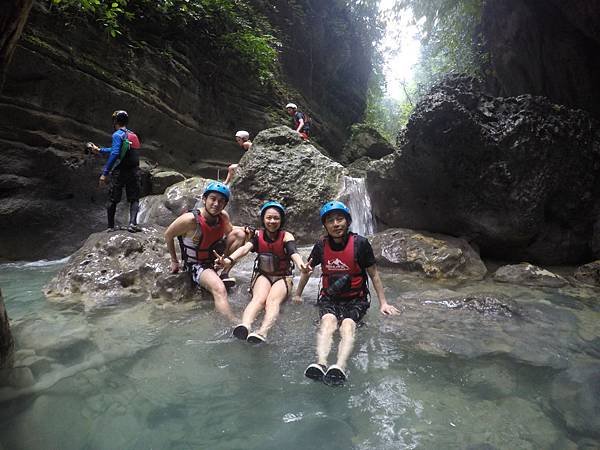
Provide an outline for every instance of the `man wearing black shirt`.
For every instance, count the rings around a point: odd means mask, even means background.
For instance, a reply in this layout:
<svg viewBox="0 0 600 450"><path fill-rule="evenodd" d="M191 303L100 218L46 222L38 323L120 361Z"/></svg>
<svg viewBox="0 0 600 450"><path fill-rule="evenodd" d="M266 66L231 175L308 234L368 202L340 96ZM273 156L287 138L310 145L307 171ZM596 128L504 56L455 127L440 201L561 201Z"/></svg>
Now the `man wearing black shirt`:
<svg viewBox="0 0 600 450"><path fill-rule="evenodd" d="M356 326L362 319L370 305L367 278L367 274L370 278L379 301L381 314L394 315L400 313L395 307L387 303L382 283L378 273L372 248L367 239L349 231L351 216L347 206L338 201L331 201L322 206L320 213L322 222L328 234L314 245L306 265L301 265L301 278L294 297L294 302L298 303L302 301L301 295L314 266L322 265L322 288L319 294L318 303L321 320L317 337L317 363L310 364L304 373L307 377L324 381L329 384L341 384L346 380L345 368L353 348ZM327 359L330 352L334 333L339 328L341 339L339 344L336 364L327 367Z"/></svg>

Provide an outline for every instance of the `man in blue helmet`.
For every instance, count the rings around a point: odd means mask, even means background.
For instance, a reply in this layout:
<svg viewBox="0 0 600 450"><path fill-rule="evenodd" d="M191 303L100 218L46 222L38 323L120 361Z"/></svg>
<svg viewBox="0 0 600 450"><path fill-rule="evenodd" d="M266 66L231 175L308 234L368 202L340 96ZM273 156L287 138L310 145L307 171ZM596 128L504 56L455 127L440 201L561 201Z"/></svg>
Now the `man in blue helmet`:
<svg viewBox="0 0 600 450"><path fill-rule="evenodd" d="M231 196L229 188L223 183L214 181L209 183L205 189L202 197L204 206L198 210L194 210L183 214L170 224L164 234L171 260L171 273L177 273L180 269L180 263L175 249L174 238L178 238L181 250L184 269L190 272L193 284L205 289L212 294L216 310L235 323L239 322L228 304L227 288L236 282L228 276L228 272L222 272L218 275L215 265L216 255L223 254L228 255L242 245L246 239L246 234L243 228L233 226L230 221L229 216L224 210Z"/></svg>
<svg viewBox="0 0 600 450"><path fill-rule="evenodd" d="M317 362L309 365L304 373L307 377L318 380L322 380L328 384L342 384L346 379L346 365L353 348L356 327L370 307L367 274L371 280L379 301L380 312L385 315L394 315L400 312L386 301L384 290L375 262L373 250L367 239L348 230L352 220L350 212L346 205L338 201L331 201L324 204L320 211L321 219L327 234L314 245L306 265L301 266L302 274L293 300L297 303L302 301L301 295L313 268L320 264L322 268L321 288L318 299L320 323L317 339ZM328 367L328 356L330 352L334 334L339 328L340 338L336 363Z"/></svg>

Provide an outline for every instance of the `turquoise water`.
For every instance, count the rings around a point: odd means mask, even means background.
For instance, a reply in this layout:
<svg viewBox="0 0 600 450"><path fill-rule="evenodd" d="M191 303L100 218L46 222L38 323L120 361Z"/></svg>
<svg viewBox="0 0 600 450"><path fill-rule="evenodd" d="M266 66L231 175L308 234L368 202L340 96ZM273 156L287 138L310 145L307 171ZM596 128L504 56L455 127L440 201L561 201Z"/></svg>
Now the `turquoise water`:
<svg viewBox="0 0 600 450"><path fill-rule="evenodd" d="M599 399L584 418L577 415L586 383L577 384L571 373L600 366L600 310L594 292L581 289L545 290L506 286L490 282L443 285L390 273L382 275L389 300L403 308L402 316L384 319L373 305L359 332L349 368L349 382L343 387L329 387L304 378L303 370L313 359L316 309L310 300L317 290L313 279L309 284L303 305L286 304L266 346L251 346L230 337L231 331L207 302L160 306L143 302L121 304L86 310L76 304L56 304L45 301L40 287L59 270L61 264L0 266L0 281L18 350L11 385L0 388L0 448L7 449L375 449L600 449L597 431ZM430 290L449 289L456 293L487 292L507 295L519 306L519 317L488 317L473 311L449 309L440 302L428 301ZM231 296L235 309L241 310L248 298L241 287Z"/></svg>

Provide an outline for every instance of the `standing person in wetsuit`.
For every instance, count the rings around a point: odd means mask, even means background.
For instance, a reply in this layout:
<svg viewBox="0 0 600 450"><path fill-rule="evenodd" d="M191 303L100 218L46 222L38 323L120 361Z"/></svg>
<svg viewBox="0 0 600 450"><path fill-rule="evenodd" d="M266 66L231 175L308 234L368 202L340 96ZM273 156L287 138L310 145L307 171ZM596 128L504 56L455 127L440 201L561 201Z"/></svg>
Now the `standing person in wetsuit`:
<svg viewBox="0 0 600 450"><path fill-rule="evenodd" d="M370 307L367 273L371 280L379 301L379 309L382 314L393 315L400 313L395 307L387 303L382 283L376 266L372 247L367 239L348 230L352 220L349 209L341 201L331 201L324 204L320 211L320 217L327 234L314 245L306 265L301 267L302 274L294 298L294 302L302 302L301 295L314 266L322 265L321 286L318 299L320 322L317 338L317 363L310 364L305 371L305 376L331 384L342 384L346 379L346 364L353 349L356 327ZM340 337L336 364L327 367L334 332L339 329Z"/></svg>
<svg viewBox="0 0 600 450"><path fill-rule="evenodd" d="M258 343L265 342L268 332L274 324L279 314L280 306L288 297L292 288L292 271L294 262L298 268L303 264L302 258L297 251L294 236L282 228L285 222L285 209L283 205L275 201L268 201L260 208L260 217L261 227L248 242L227 257L220 256L218 261L226 270L233 263L245 256L251 251L257 254L251 286L252 292L252 297L243 314L242 321L233 331L234 336L252 343ZM259 313L264 309L265 313L261 326L254 332L250 332L253 323Z"/></svg>
<svg viewBox="0 0 600 450"><path fill-rule="evenodd" d="M127 200L130 206L128 231L133 232L141 231L137 224L137 216L139 209L140 187L139 160L138 150L140 146L139 140L133 131L127 129L128 115L126 111L118 110L113 112L112 117L114 130L111 147L101 148L90 142L88 146L95 154L102 153L110 154L98 182L102 186L109 184L109 189L107 205L108 232L115 231L115 216L117 205L121 200L123 187L125 188Z"/></svg>
<svg viewBox="0 0 600 450"><path fill-rule="evenodd" d="M297 105L293 103L288 103L286 106L287 113L292 116L293 120L293 129L298 132L303 140L308 140L309 138L310 125L309 124L305 114L297 110Z"/></svg>
<svg viewBox="0 0 600 450"><path fill-rule="evenodd" d="M190 272L192 283L197 286L206 289L213 297L216 310L234 323L238 322L229 305L226 287L235 284L235 280L229 277L229 268L218 275L215 263L217 253L228 255L242 245L246 239L246 234L243 228L233 226L230 221L229 216L224 210L231 196L229 188L221 182L210 182L205 189L202 197L204 206L198 210L185 213L180 216L171 223L164 233L166 243L171 259L171 273L177 273L181 269L173 238L178 238L180 244L184 269Z"/></svg>
<svg viewBox="0 0 600 450"><path fill-rule="evenodd" d="M249 140L250 134L246 131L241 130L236 133L235 138L238 145L245 151L249 150L253 143ZM224 184L229 185L233 179L235 172L239 165L240 164L231 164L228 168L228 173Z"/></svg>

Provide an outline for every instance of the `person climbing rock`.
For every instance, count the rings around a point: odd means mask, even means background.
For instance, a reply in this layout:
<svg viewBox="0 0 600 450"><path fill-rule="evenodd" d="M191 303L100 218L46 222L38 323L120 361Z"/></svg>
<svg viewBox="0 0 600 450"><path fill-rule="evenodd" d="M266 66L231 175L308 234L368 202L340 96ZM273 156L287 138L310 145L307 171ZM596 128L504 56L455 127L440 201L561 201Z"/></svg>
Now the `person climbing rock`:
<svg viewBox="0 0 600 450"><path fill-rule="evenodd" d="M249 150L253 143L249 140L250 136L247 131L240 130L236 133L235 138L238 145L245 151ZM239 164L231 164L228 168L228 173L226 178L223 184L229 185L232 181Z"/></svg>
<svg viewBox="0 0 600 450"><path fill-rule="evenodd" d="M259 213L261 228L252 236L250 240L227 257L219 256L218 263L227 269L235 262L247 255L251 251L257 254L251 285L252 299L243 312L242 322L233 331L234 336L252 343L258 343L265 342L269 331L277 320L281 304L288 298L292 288L292 271L294 263L299 268L303 263L302 258L297 251L294 236L289 232L283 229L285 222L285 208L281 203L274 201L267 201L260 209ZM249 332L257 316L263 309L265 312L263 320L259 328L253 332Z"/></svg>
<svg viewBox="0 0 600 450"><path fill-rule="evenodd" d="M215 265L216 255L221 254L228 255L246 242L246 234L243 228L233 226L230 221L229 216L224 210L231 196L230 190L224 183L213 181L206 186L202 198L204 207L183 214L173 221L166 230L164 234L171 260L170 273L177 273L181 268L174 242L175 237L179 240L184 270L189 271L193 285L206 289L213 297L217 311L235 323L239 323L229 306L227 288L235 285L235 280L229 277L229 270L231 266L217 274L218 269Z"/></svg>
<svg viewBox="0 0 600 450"><path fill-rule="evenodd" d="M353 349L356 327L366 313L370 305L367 274L371 280L379 301L379 311L385 315L396 315L400 312L386 300L383 286L376 266L373 250L367 239L348 230L352 220L349 209L343 202L331 201L324 204L320 210L320 217L327 235L315 243L306 265L301 266L301 277L294 298L295 303L302 302L302 292L314 267L321 264L322 268L321 283L322 287L318 296L318 301L320 320L316 349L317 353L317 362L309 365L305 371L305 376L317 380L321 380L328 384L343 384L346 379L346 364ZM334 334L339 328L340 338L336 363L328 367L328 356L330 352Z"/></svg>
<svg viewBox="0 0 600 450"><path fill-rule="evenodd" d="M112 117L114 131L112 135L112 147L101 148L92 143L88 143L88 148L96 154L101 153L109 154L108 160L103 169L98 183L102 186L109 184L108 200L106 206L109 232L115 230L115 215L118 203L121 201L123 188L125 188L127 200L130 205L128 231L133 232L141 231L137 224L137 216L139 209L140 187L139 158L138 150L141 146L136 134L127 128L129 117L126 111L118 110L113 112Z"/></svg>
<svg viewBox="0 0 600 450"><path fill-rule="evenodd" d="M298 132L303 140L309 140L310 124L307 115L297 110L297 105L293 103L288 103L286 106L287 113L292 116L293 120L293 129Z"/></svg>

